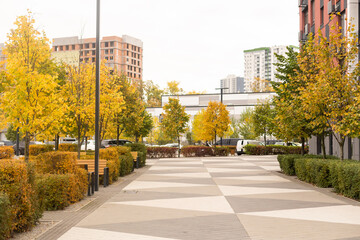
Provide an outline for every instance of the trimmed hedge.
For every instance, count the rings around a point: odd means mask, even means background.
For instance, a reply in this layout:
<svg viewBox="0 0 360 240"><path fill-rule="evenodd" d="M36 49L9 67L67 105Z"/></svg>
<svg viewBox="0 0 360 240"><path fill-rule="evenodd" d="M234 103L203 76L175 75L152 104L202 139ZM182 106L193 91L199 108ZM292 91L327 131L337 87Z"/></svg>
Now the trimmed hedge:
<svg viewBox="0 0 360 240"><path fill-rule="evenodd" d="M39 194L46 210L58 210L63 209L71 204L83 199L87 191L87 187L88 183L87 174L86 170L82 169L77 169L76 173L58 174L48 174L42 175L38 177L36 182L39 189Z"/></svg>
<svg viewBox="0 0 360 240"><path fill-rule="evenodd" d="M146 165L147 147L146 148L145 144L139 143L133 143L124 145L131 148L131 151L135 151L140 153L142 154L138 154L139 158L140 158L140 162L139 167L142 167Z"/></svg>
<svg viewBox="0 0 360 240"><path fill-rule="evenodd" d="M295 156L278 156L278 160L281 168L284 173L290 175L294 174L301 180L314 184L319 187L333 187L336 192L353 199L360 200L360 162L351 160L346 160L342 161L335 157L329 155L329 159L322 159L322 156L312 155L299 156L293 157Z"/></svg>
<svg viewBox="0 0 360 240"><path fill-rule="evenodd" d="M15 155L14 152L14 148L11 146L0 146L0 159L10 159Z"/></svg>
<svg viewBox="0 0 360 240"><path fill-rule="evenodd" d="M131 173L133 170L133 158L130 152L129 152L120 156L120 176L124 176Z"/></svg>
<svg viewBox="0 0 360 240"><path fill-rule="evenodd" d="M2 193L0 193L0 239L8 239L11 235L11 213L10 208L11 210L11 205L9 199L9 198L6 194Z"/></svg>
<svg viewBox="0 0 360 240"><path fill-rule="evenodd" d="M184 157L198 157L213 156L213 151L211 147L203 146L186 146L181 149L181 151Z"/></svg>
<svg viewBox="0 0 360 240"><path fill-rule="evenodd" d="M225 146L221 147L218 146L214 147L213 148L213 155L216 156L228 156L230 151L228 147L223 147Z"/></svg>
<svg viewBox="0 0 360 240"><path fill-rule="evenodd" d="M178 148L174 147L147 147L147 157L150 158L175 158L177 154ZM183 151L183 150L184 149L180 150Z"/></svg>
<svg viewBox="0 0 360 240"><path fill-rule="evenodd" d="M35 158L34 159L36 165L36 169L37 173L42 174L58 174L75 173L75 170L78 168L76 164L76 153L68 152L63 152L57 151L55 152L49 152L40 154Z"/></svg>
<svg viewBox="0 0 360 240"><path fill-rule="evenodd" d="M11 206L10 209L10 219L3 221L10 221L11 226L10 231L21 232L29 230L38 220L41 216L41 210L37 204L37 194L30 181L35 176L28 176L33 172L28 172L28 168L24 161L20 160L4 160L0 162L0 192L7 194Z"/></svg>
<svg viewBox="0 0 360 240"><path fill-rule="evenodd" d="M63 144L59 144L58 151L71 152L77 152L77 148L78 146L77 144L67 143L61 143Z"/></svg>
<svg viewBox="0 0 360 240"><path fill-rule="evenodd" d="M271 145L263 146L259 145L255 145L249 144L244 147L245 151L246 154L253 155L271 155L290 154L301 154L301 146L291 146ZM306 145L305 149L305 153L308 153L308 148Z"/></svg>
<svg viewBox="0 0 360 240"><path fill-rule="evenodd" d="M34 156L36 156L42 153L49 152L54 150L54 146L52 145L30 145L29 148L29 155Z"/></svg>

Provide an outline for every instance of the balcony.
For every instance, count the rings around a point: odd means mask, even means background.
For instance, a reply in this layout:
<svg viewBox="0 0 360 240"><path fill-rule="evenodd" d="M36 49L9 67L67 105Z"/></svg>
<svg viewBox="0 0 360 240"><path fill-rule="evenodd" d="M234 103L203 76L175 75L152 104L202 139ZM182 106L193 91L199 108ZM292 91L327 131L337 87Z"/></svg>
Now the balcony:
<svg viewBox="0 0 360 240"><path fill-rule="evenodd" d="M299 34L299 42L305 42L307 40L306 36L303 31L300 31Z"/></svg>
<svg viewBox="0 0 360 240"><path fill-rule="evenodd" d="M308 0L298 0L298 6L301 7L302 7L302 11L305 11L303 10L307 9L308 5Z"/></svg>

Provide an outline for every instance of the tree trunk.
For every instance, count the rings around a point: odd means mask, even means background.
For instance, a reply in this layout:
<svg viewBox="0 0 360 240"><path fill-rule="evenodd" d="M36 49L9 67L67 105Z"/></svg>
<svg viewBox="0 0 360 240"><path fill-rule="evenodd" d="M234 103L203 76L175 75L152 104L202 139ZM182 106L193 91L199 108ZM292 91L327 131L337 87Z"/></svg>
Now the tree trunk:
<svg viewBox="0 0 360 240"><path fill-rule="evenodd" d="M119 146L119 141L120 131L120 127L121 126L117 125L117 146Z"/></svg>
<svg viewBox="0 0 360 240"><path fill-rule="evenodd" d="M325 133L321 135L321 144L322 150L323 158L326 159L326 155L325 140Z"/></svg>
<svg viewBox="0 0 360 240"><path fill-rule="evenodd" d="M81 136L81 132L79 127L78 130L78 136L77 151L77 158L80 159L81 144L81 140L80 142Z"/></svg>
<svg viewBox="0 0 360 240"><path fill-rule="evenodd" d="M340 142L339 140L340 151L340 158L342 162L344 159L344 150L345 140L345 136L344 138L341 134L340 137Z"/></svg>
<svg viewBox="0 0 360 240"><path fill-rule="evenodd" d="M305 154L305 138L303 137L301 137L301 145L302 143L301 150L301 155L304 156Z"/></svg>
<svg viewBox="0 0 360 240"><path fill-rule="evenodd" d="M178 152L178 156L180 159L180 138L178 135L178 148L179 146Z"/></svg>
<svg viewBox="0 0 360 240"><path fill-rule="evenodd" d="M138 143L138 138L139 138L138 134L135 134L135 142Z"/></svg>
<svg viewBox="0 0 360 240"><path fill-rule="evenodd" d="M265 147L267 146L266 139L266 131L265 129L264 139L264 143Z"/></svg>
<svg viewBox="0 0 360 240"><path fill-rule="evenodd" d="M56 134L55 137L55 151L58 151L59 147L59 134Z"/></svg>
<svg viewBox="0 0 360 240"><path fill-rule="evenodd" d="M214 135L215 139L214 137L215 140L214 141L215 148L216 146L216 135L217 137L216 132L215 130Z"/></svg>
<svg viewBox="0 0 360 240"><path fill-rule="evenodd" d="M29 159L29 148L30 140L30 136L28 132L26 132L25 137L25 148L24 152L25 158L25 162L28 163Z"/></svg>

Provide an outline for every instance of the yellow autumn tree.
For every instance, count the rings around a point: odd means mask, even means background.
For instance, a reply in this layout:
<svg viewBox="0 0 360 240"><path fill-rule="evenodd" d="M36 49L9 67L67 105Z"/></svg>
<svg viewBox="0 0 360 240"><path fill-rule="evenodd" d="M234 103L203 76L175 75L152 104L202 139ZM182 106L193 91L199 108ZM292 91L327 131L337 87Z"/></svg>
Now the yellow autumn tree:
<svg viewBox="0 0 360 240"><path fill-rule="evenodd" d="M269 80L263 79L262 79L259 77L255 77L253 81L252 83L251 81L251 91L254 92L273 92L273 89Z"/></svg>
<svg viewBox="0 0 360 240"><path fill-rule="evenodd" d="M90 64L80 64L79 67L68 66L67 71L68 73L65 85L63 86L62 91L67 109L64 119L65 123L64 132L68 132L72 135L77 137L78 141L78 158L80 158L81 145L83 142L85 137L94 133L93 128L94 128L95 110L95 67Z"/></svg>
<svg viewBox="0 0 360 240"><path fill-rule="evenodd" d="M358 78L360 74L360 66L357 59L358 55L358 37L355 33L355 28L352 24L347 29L343 29L335 23L331 28L330 33L328 37L323 36L320 30L317 37L304 46L304 50L309 51L315 60L315 65L318 70L317 75L310 79L302 78L307 81L305 86L301 91L301 97L307 118L316 124L321 118L326 123L327 127L334 133L334 137L340 146L340 158L344 159L344 144L347 136L359 136L360 128L358 121L360 112L358 103L360 84ZM306 65L306 61L299 56L299 65L301 70Z"/></svg>
<svg viewBox="0 0 360 240"><path fill-rule="evenodd" d="M195 142L200 141L211 141L213 138L212 132L208 131L208 129L206 129L204 124L205 118L205 109L202 109L195 115L193 120L192 123L192 129L193 137Z"/></svg>
<svg viewBox="0 0 360 240"><path fill-rule="evenodd" d="M216 142L216 136L223 137L226 132L229 128L230 122L229 112L224 104L220 102L210 101L205 111L203 121L204 127L206 132L211 133L214 138L215 142Z"/></svg>
<svg viewBox="0 0 360 240"><path fill-rule="evenodd" d="M54 120L58 118L62 110L57 91L56 73L48 69L51 64L51 54L50 43L44 33L40 33L35 26L35 21L30 11L27 15L18 17L15 22L15 28L8 35L8 40L5 46L4 53L7 57L5 76L2 80L3 93L0 100L1 112L3 115L3 126L12 123L15 128L19 127L24 135L25 145L25 160L28 161L30 140L37 134L46 131L50 127Z"/></svg>

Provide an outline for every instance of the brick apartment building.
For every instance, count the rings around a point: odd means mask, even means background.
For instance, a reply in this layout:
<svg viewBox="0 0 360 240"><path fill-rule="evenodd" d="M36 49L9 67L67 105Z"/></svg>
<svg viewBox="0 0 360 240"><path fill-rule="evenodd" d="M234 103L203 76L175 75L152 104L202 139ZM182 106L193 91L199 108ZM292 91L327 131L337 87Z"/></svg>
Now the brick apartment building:
<svg viewBox="0 0 360 240"><path fill-rule="evenodd" d="M317 34L320 28L323 35L327 37L329 36L331 30L331 26L336 23L344 29L349 25L349 21L354 24L356 33L359 33L360 0L299 0L300 31L299 34L299 43L304 42L307 40L310 33ZM360 139L347 137L344 149L344 159L351 159L360 160ZM326 154L340 156L340 149L332 133L325 139L326 150ZM312 137L309 142L310 152L312 154L321 154L321 140L316 137ZM342 30L344 34L346 32Z"/></svg>
<svg viewBox="0 0 360 240"><path fill-rule="evenodd" d="M100 48L101 50L100 55L103 60L106 60L108 66L112 67L118 71L124 74L131 79L136 80L142 80L143 68L143 43L141 40L125 35L121 36L123 37L111 36L103 37L100 43ZM65 37L63 38L57 38L53 39L52 56L58 61L62 61L68 64L77 65L82 62L87 63L95 63L96 38L90 38L80 39L77 37Z"/></svg>

